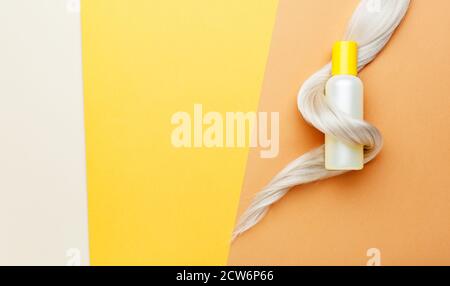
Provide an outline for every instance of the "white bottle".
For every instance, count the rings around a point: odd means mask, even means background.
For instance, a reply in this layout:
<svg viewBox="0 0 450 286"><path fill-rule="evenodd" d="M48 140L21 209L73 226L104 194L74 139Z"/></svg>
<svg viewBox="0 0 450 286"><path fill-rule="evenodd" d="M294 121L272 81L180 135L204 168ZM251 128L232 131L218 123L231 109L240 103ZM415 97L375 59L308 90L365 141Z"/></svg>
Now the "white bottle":
<svg viewBox="0 0 450 286"><path fill-rule="evenodd" d="M326 84L326 99L338 109L356 119L363 120L363 85L361 81L357 76L357 45L355 42L344 41L335 43L333 47L332 72L332 76ZM364 150L363 145L350 144L339 140L331 135L325 135L325 168L329 170L362 170L364 162Z"/></svg>

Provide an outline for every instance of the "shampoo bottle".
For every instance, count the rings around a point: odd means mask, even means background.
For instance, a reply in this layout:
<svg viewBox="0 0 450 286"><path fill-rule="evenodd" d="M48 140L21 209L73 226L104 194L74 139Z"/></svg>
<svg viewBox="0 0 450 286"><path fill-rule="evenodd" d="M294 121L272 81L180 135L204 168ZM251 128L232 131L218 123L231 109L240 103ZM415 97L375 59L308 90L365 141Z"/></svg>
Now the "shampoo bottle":
<svg viewBox="0 0 450 286"><path fill-rule="evenodd" d="M341 111L356 119L363 120L363 85L361 81L357 76L357 43L349 41L342 41L334 44L332 55L332 76L326 84L326 100ZM364 149L362 145L351 144L340 140L331 135L325 135L325 168L329 170L359 170L363 168L364 154Z"/></svg>

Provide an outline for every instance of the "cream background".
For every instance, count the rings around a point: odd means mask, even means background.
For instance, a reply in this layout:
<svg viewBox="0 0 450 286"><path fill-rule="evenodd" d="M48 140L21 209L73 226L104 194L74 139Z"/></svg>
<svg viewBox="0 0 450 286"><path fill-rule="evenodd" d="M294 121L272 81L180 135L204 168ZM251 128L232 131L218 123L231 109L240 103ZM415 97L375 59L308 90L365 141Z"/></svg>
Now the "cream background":
<svg viewBox="0 0 450 286"><path fill-rule="evenodd" d="M2 0L0 4L0 148L0 265L65 265L71 258L66 256L68 249L78 248L82 264L88 264L87 216L84 141L81 63L80 21L76 1L54 0Z"/></svg>

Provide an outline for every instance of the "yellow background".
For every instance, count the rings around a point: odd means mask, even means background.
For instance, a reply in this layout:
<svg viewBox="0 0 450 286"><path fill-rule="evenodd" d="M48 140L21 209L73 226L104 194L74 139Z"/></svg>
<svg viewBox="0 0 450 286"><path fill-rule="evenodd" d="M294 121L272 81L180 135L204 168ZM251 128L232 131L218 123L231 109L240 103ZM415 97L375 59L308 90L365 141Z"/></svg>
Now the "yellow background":
<svg viewBox="0 0 450 286"><path fill-rule="evenodd" d="M157 0L98 0L82 1L83 55L85 90L90 246L92 265L131 264L158 264L169 265L226 264L230 235L233 227L247 156L248 149L175 149L171 143L171 116L178 111L188 111L192 116L194 103L204 104L204 112L256 111L277 5L276 0L191 0L187 1Z"/></svg>

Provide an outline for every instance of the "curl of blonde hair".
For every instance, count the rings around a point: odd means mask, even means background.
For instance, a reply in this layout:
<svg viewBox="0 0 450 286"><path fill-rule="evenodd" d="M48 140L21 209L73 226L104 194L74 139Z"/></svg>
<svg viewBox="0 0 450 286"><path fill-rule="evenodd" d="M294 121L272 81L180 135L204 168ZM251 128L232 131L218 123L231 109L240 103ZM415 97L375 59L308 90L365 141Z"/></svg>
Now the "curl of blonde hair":
<svg viewBox="0 0 450 286"><path fill-rule="evenodd" d="M380 152L383 142L379 130L368 122L352 118L340 111L325 100L325 84L331 76L331 63L328 63L304 82L298 94L298 107L304 119L310 124L325 134L330 134L346 142L364 145L364 163L370 162ZM350 21L344 40L357 42L359 46L358 57L358 70L362 69L378 55L388 42L408 10L410 0L361 0ZM248 208L239 219L232 236L232 240L257 224L266 214L270 206L279 200L293 187L342 174L347 171L333 171L325 169L324 156L324 147L323 145L301 156L292 162L274 177L255 197Z"/></svg>

